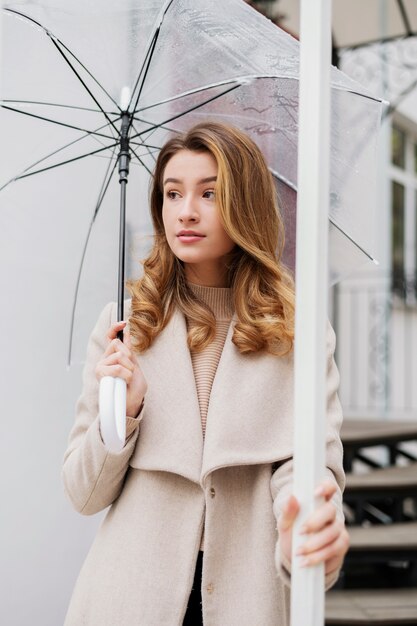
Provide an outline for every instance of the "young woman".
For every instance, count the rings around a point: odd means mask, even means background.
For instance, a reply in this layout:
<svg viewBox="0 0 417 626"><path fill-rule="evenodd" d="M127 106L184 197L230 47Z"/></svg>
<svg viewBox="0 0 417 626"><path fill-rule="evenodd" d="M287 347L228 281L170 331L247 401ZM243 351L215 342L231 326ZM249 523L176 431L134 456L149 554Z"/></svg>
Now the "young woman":
<svg viewBox="0 0 417 626"><path fill-rule="evenodd" d="M155 233L153 249L144 263L143 278L128 284L132 299L126 302L126 322L116 323L116 304L106 305L90 338L80 398L63 465L64 487L76 510L89 516L111 505L82 567L67 614L65 626L180 626L184 624L215 626L287 626L289 622L289 589L291 581L291 531L299 506L291 491L292 470L294 293L291 278L280 262L284 234L272 179L259 148L240 130L214 123L203 123L167 142L158 156L151 193L151 210ZM333 358L335 336L328 326L328 387L327 478L317 489L323 503L307 520L301 557L305 566L325 562L326 589L336 581L348 544L341 503L344 480L340 437L341 411L337 396L338 374ZM121 453L108 453L99 434L98 387L101 376L122 376L127 382L127 442ZM116 336L124 328L124 344Z"/></svg>

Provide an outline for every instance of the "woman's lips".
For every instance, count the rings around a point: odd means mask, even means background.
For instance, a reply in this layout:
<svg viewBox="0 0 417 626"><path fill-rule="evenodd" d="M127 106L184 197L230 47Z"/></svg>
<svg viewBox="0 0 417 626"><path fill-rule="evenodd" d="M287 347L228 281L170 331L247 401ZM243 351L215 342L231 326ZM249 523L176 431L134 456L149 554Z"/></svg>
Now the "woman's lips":
<svg viewBox="0 0 417 626"><path fill-rule="evenodd" d="M181 242L186 243L188 244L197 242L202 240L206 236L192 235L179 235L178 238Z"/></svg>

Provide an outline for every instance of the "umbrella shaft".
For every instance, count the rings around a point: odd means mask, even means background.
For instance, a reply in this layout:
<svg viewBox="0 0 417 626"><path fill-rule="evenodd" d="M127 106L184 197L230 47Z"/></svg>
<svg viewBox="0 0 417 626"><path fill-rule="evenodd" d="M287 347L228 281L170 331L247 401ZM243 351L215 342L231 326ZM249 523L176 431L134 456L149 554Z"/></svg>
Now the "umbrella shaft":
<svg viewBox="0 0 417 626"><path fill-rule="evenodd" d="M118 321L122 321L124 316L124 286L125 264L125 234L126 212L126 187L128 180L130 156L129 139L128 135L130 126L130 117L128 113L124 113L122 119L120 141L120 150L118 163L119 175L119 181L121 186L120 205L119 245L119 262L118 285ZM123 342L123 331L119 331L118 338Z"/></svg>
<svg viewBox="0 0 417 626"><path fill-rule="evenodd" d="M130 117L128 113L124 113L122 117L121 131L120 140L120 148L118 170L119 168L119 181L121 184L124 180L127 184L127 182L129 171L130 154L129 139L128 135L130 126Z"/></svg>
<svg viewBox="0 0 417 626"><path fill-rule="evenodd" d="M125 264L125 228L126 218L125 220L126 212L126 193L127 177L121 181L120 210L119 241L119 262L118 285L118 304L117 317L118 321L122 321L124 316L124 286ZM119 331L118 338L123 342L123 331Z"/></svg>

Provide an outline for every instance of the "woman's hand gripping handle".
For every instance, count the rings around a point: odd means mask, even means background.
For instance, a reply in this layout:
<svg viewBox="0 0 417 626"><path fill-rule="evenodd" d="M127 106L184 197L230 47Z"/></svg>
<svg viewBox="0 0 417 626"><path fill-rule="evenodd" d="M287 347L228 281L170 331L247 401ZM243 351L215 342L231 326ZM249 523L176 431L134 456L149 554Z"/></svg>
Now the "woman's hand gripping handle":
<svg viewBox="0 0 417 626"><path fill-rule="evenodd" d="M107 334L109 343L95 370L96 377L100 382L99 402L100 428L104 443L111 452L118 452L124 447L126 432L126 415L134 418L138 415L148 386L133 351L129 331L126 327L127 322L123 321L112 325ZM118 333L124 330L124 342L117 338Z"/></svg>

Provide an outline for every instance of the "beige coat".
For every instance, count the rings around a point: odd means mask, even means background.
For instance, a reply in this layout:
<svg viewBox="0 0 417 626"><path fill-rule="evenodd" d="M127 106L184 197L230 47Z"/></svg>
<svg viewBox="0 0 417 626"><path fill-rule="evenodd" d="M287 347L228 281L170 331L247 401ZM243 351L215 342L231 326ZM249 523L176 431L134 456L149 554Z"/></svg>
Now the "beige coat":
<svg viewBox="0 0 417 626"><path fill-rule="evenodd" d="M231 341L234 319L229 330L212 388L204 446L198 402L191 360L186 341L186 323L182 314L177 312L149 350L137 357L149 386L140 420L128 419L127 429L132 433L123 450L116 454L107 452L100 437L98 414L98 385L94 373L95 365L107 346L106 331L116 319L116 305L111 303L104 308L90 338L83 378L83 387L63 464L63 479L67 495L78 512L90 515L110 506L80 572L66 617L65 626L181 626L192 585L203 523L205 519L205 547L202 577L203 618L205 626L288 626L290 576L281 562L277 541L276 520L283 502L291 491L293 435L293 357L280 358L264 354L242 356ZM339 484L335 503L341 516L341 493L343 489L342 448L339 436L342 414L336 391L339 378L333 358L335 340L333 330L328 328L328 399L327 474ZM325 581L327 588L335 582L335 576ZM128 301L125 319L130 312Z"/></svg>

